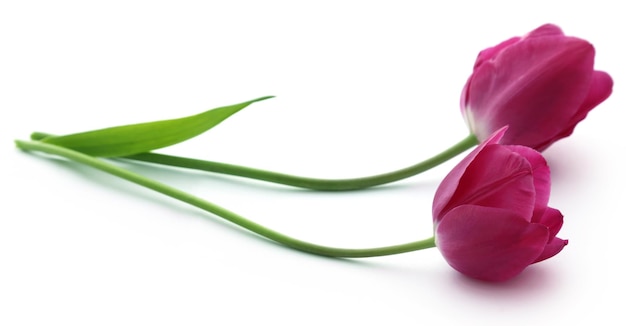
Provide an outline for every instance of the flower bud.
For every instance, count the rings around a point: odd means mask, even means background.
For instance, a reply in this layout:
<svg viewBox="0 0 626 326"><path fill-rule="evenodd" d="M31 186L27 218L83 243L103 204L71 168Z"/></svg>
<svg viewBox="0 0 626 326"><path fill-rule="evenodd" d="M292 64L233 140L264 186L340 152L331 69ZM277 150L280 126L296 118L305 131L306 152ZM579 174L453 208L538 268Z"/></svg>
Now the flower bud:
<svg viewBox="0 0 626 326"><path fill-rule="evenodd" d="M471 131L482 142L498 129L508 125L509 129L502 139L501 143L527 146L542 151L558 140L570 135L577 124L585 118L589 111L608 98L612 91L613 81L607 73L594 70L595 48L588 42L580 38L565 36L559 27L547 24L540 27L522 37L515 37L480 52L475 63L473 72L463 89L460 102L461 110Z"/></svg>
<svg viewBox="0 0 626 326"><path fill-rule="evenodd" d="M550 172L545 160L539 152L527 147L516 145L502 145L497 143L504 135L504 127L476 148L454 168L441 183L434 197L433 212L436 245L446 260L453 268L470 277L487 281L504 281L521 273L527 266L554 256L562 250L568 241L555 237L563 224L563 217L559 211L547 206L550 190Z"/></svg>

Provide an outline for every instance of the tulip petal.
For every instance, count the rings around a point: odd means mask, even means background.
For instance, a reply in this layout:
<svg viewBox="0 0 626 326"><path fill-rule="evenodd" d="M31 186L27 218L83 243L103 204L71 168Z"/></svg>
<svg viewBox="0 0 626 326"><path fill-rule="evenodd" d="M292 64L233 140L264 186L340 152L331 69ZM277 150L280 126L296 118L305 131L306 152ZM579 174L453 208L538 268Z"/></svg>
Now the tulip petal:
<svg viewBox="0 0 626 326"><path fill-rule="evenodd" d="M592 78L591 86L587 97L581 106L580 111L586 113L601 103L605 100L611 95L613 86L613 81L610 75L603 71L594 71ZM575 117L579 119L576 122L583 120L584 116L580 117Z"/></svg>
<svg viewBox="0 0 626 326"><path fill-rule="evenodd" d="M527 34L524 38L544 37L549 36L564 36L564 34L560 27L556 25L552 24L544 24Z"/></svg>
<svg viewBox="0 0 626 326"><path fill-rule="evenodd" d="M481 51L477 57L474 67L474 70L481 65L486 61L491 59L497 55L503 50L513 44L517 43L521 38L519 37L513 37L495 46Z"/></svg>
<svg viewBox="0 0 626 326"><path fill-rule="evenodd" d="M437 246L448 263L456 270L468 276L485 281L504 281L517 275L538 258L544 251L549 235L547 228L539 224L529 223L521 216L514 211L498 208L494 208L471 205L464 205L453 209L436 225L435 236Z"/></svg>
<svg viewBox="0 0 626 326"><path fill-rule="evenodd" d="M568 243L568 240L564 240L559 238L554 238L553 240L547 243L543 252L542 253L532 264L537 263L552 257L559 253Z"/></svg>
<svg viewBox="0 0 626 326"><path fill-rule="evenodd" d="M568 240L564 240L556 237L557 234L560 230L563 224L563 216L560 211L548 207L544 214L541 218L537 223L548 227L549 235L549 240L543 252L534 262L535 263L539 262L552 257L557 254L568 244Z"/></svg>
<svg viewBox="0 0 626 326"><path fill-rule="evenodd" d="M474 65L474 71L485 62L490 60L499 54L503 50L521 40L528 38L546 36L562 36L564 35L562 31L558 26L551 24L545 24L527 34L523 37L513 37L493 47L482 50L478 55ZM461 93L461 108L464 115L466 114L465 109L468 104L467 102L469 87L472 77L470 76Z"/></svg>
<svg viewBox="0 0 626 326"><path fill-rule="evenodd" d="M535 201L532 222L536 222L543 216L548 204L550 193L551 184L550 175L550 170L544 157L539 152L528 147L516 145L505 146L510 150L522 155L531 165L535 190Z"/></svg>
<svg viewBox="0 0 626 326"><path fill-rule="evenodd" d="M466 168L465 173L460 180L453 195L449 200L448 209L463 205L475 205L507 209L515 212L530 222L535 206L535 189L532 170L531 166L526 158L501 145L487 145L476 156L470 165ZM442 213L447 213L445 209Z"/></svg>
<svg viewBox="0 0 626 326"><path fill-rule="evenodd" d="M474 73L466 96L469 98L468 109L473 119L473 130L479 139L483 139L495 129L505 125L510 125L509 132L503 137L502 144L518 144L536 148L547 139L551 139L561 131L563 125L567 124L572 115L572 110L577 110L586 98L592 80L594 49L588 42L575 38L551 36L552 37L532 37L514 44L504 50L493 60L482 64ZM528 132L529 128L537 132Z"/></svg>
<svg viewBox="0 0 626 326"><path fill-rule="evenodd" d="M543 215L538 221L533 223L538 223L545 226L549 228L550 235L549 239L551 240L556 237L557 234L560 230L563 224L563 216L559 210L548 207Z"/></svg>
<svg viewBox="0 0 626 326"><path fill-rule="evenodd" d="M454 195L460 180L467 168L478 154L488 145L495 144L502 138L508 127L504 127L493 133L490 137L480 144L458 163L441 182L437 190L434 198L436 199L433 203L433 209L432 209L434 220L443 215L442 213L448 206L450 198Z"/></svg>
<svg viewBox="0 0 626 326"><path fill-rule="evenodd" d="M590 111L605 100L611 95L613 86L613 81L611 77L608 73L601 71L593 71L591 86L586 98L576 113L571 118L568 124L564 125L564 129L554 138L558 139L566 137L572 134L577 124L584 119ZM546 146L539 146L545 148ZM547 145L549 145L549 141Z"/></svg>

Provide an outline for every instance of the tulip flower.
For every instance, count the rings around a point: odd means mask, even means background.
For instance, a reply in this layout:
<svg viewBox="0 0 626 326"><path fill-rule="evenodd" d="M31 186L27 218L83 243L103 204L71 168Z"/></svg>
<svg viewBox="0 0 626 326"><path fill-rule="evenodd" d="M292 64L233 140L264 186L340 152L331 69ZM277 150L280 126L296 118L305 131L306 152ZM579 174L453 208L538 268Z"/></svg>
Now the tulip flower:
<svg viewBox="0 0 626 326"><path fill-rule="evenodd" d="M216 109L193 116L170 120L115 127L67 135L57 136L36 132L31 135L32 139L69 148L96 156L120 157L133 160L237 176L308 189L327 191L357 190L399 181L419 174L443 163L476 146L494 132L505 126L510 126L501 144L522 145L542 151L556 141L571 134L576 124L585 118L588 112L602 102L611 94L613 81L607 73L593 70L595 50L589 42L578 38L565 36L557 26L548 24L540 27L522 37L515 37L480 52L474 66L474 70L463 89L461 97L461 111L469 126L470 134L454 145L431 157L412 165L393 171L361 177L342 179L327 179L307 177L212 161L156 153L152 151L196 136L252 103L272 97L263 97L255 100Z"/></svg>
<svg viewBox="0 0 626 326"><path fill-rule="evenodd" d="M473 74L469 78L462 92L461 99L461 110L473 134L481 141L502 127L508 125L508 130L501 141L502 144L524 145L542 151L558 140L570 135L577 124L587 116L588 112L609 97L612 91L613 80L606 72L594 70L595 48L588 42L580 38L565 36L559 27L547 23L522 37L515 37L480 52L474 66Z"/></svg>
<svg viewBox="0 0 626 326"><path fill-rule="evenodd" d="M495 133L467 156L444 178L436 192L433 204L433 216L436 245L446 260L453 268L470 277L488 281L503 281L518 275L529 265L549 258L560 252L568 241L555 237L563 224L563 217L559 211L547 206L550 189L550 172L545 160L539 152L527 147L516 145L502 145L497 142L506 137L504 128Z"/></svg>

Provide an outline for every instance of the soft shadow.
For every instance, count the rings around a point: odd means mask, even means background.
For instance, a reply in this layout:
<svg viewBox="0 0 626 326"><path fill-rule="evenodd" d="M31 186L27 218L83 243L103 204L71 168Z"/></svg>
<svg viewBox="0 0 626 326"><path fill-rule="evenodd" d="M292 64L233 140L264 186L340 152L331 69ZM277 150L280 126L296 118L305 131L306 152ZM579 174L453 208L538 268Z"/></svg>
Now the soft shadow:
<svg viewBox="0 0 626 326"><path fill-rule="evenodd" d="M448 266L433 264L432 259L428 264L407 265L381 259L342 259L321 257L321 259L328 259L358 267L360 269L385 276L380 282L385 282L390 286L399 286L400 291L415 291L420 294L424 286L437 289L440 299L447 297L457 299L464 298L473 302L481 302L501 306L514 306L524 302L534 302L539 298L545 298L546 294L555 293L560 285L559 278L554 269L545 266L537 265L530 266L519 275L505 282L487 282L470 278L459 273ZM411 260L410 253L407 259ZM420 255L417 251L414 255ZM443 260L440 264L446 264Z"/></svg>
<svg viewBox="0 0 626 326"><path fill-rule="evenodd" d="M548 148L543 154L549 165L551 178L553 183L571 183L578 176L585 173L593 165L591 161L594 158L589 156L590 151L581 146L575 146L568 142L563 141Z"/></svg>
<svg viewBox="0 0 626 326"><path fill-rule="evenodd" d="M550 268L545 268L540 265L531 265L519 275L507 281L494 283L476 280L466 277L459 273L452 273L448 276L455 287L460 289L469 296L496 303L509 302L517 302L540 296L546 293L555 291L557 277Z"/></svg>

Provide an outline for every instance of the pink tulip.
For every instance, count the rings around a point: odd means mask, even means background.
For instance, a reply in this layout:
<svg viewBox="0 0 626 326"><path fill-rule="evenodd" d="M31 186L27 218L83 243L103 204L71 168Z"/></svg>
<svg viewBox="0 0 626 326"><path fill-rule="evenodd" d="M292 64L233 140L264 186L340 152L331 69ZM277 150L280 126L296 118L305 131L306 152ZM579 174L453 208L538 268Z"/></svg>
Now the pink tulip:
<svg viewBox="0 0 626 326"><path fill-rule="evenodd" d="M577 124L585 118L589 111L608 98L612 91L613 81L607 73L594 70L595 48L587 41L573 37L565 36L559 27L548 24L540 27L522 37L515 37L480 52L475 63L473 73L469 78L462 92L461 99L461 110L472 132L482 142L497 130L507 125L509 129L502 139L502 144L524 145L542 151L556 141L570 135Z"/></svg>
<svg viewBox="0 0 626 326"><path fill-rule="evenodd" d="M448 263L456 270L470 277L487 281L504 281L521 273L527 266L554 256L562 250L568 241L555 237L563 224L563 217L559 211L547 206L550 189L550 172L545 160L539 152L527 147L516 145L502 145L497 142L504 138L506 128L502 128L475 149L454 168L441 183L434 197L433 212L436 245Z"/></svg>

